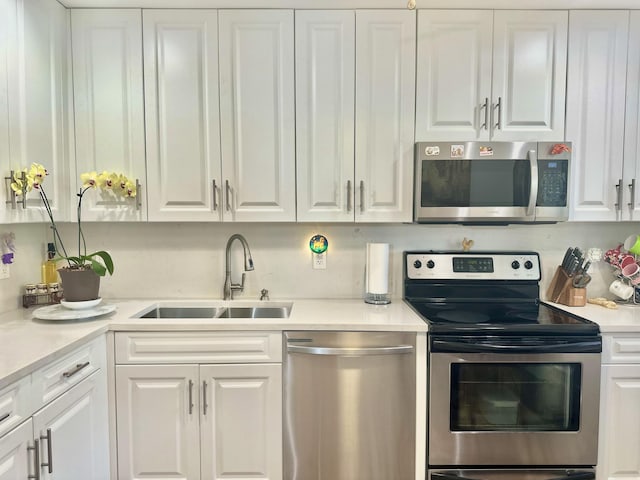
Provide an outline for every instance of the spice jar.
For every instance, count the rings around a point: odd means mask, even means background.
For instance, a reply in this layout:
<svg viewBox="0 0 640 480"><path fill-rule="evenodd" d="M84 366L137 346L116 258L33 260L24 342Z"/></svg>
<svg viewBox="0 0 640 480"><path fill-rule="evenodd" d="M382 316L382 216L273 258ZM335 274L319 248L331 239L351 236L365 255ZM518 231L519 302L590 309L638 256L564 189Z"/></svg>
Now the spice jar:
<svg viewBox="0 0 640 480"><path fill-rule="evenodd" d="M40 295L41 294L47 294L48 292L47 285L44 283L39 283L37 284L36 285L36 294Z"/></svg>
<svg viewBox="0 0 640 480"><path fill-rule="evenodd" d="M34 284L26 284L24 288L25 288L25 294L28 295L35 295L36 293L36 285Z"/></svg>
<svg viewBox="0 0 640 480"><path fill-rule="evenodd" d="M49 293L54 293L59 291L60 287L58 282L53 282L48 284L48 289Z"/></svg>

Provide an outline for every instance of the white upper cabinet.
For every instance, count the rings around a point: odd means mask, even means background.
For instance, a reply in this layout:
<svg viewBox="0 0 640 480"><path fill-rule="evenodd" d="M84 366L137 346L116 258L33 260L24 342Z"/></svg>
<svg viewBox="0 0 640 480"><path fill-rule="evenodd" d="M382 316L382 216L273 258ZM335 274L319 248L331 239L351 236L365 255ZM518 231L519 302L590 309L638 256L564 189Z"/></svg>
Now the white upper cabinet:
<svg viewBox="0 0 640 480"><path fill-rule="evenodd" d="M346 10L334 11L296 11L296 119L297 221L353 221L354 181L354 156L355 42L355 12Z"/></svg>
<svg viewBox="0 0 640 480"><path fill-rule="evenodd" d="M68 66L69 52L68 44L69 28L69 11L55 0L18 0L15 5L15 14L11 12L14 6L10 0L10 12L9 17L10 23L7 47L9 128L10 168L16 170L27 168L34 162L42 163L50 174L44 184L56 221L69 220L69 200L71 196L69 166L68 118L69 90ZM24 205L18 204L15 209L8 205L9 218L4 220L22 222L49 221L38 192L30 192Z"/></svg>
<svg viewBox="0 0 640 480"><path fill-rule="evenodd" d="M416 136L418 140L444 141L461 140L489 140L492 61L492 34L493 12L489 10L422 10L418 12L417 69L416 108Z"/></svg>
<svg viewBox="0 0 640 480"><path fill-rule="evenodd" d="M630 22L627 76L624 160L621 188L623 192L621 206L622 210L621 219L626 220L640 220L640 191L638 191L640 179L640 11L630 11Z"/></svg>
<svg viewBox="0 0 640 480"><path fill-rule="evenodd" d="M143 82L142 67L142 24L141 11L137 9L73 9L71 14L72 36L74 105L75 117L76 179L79 185L79 173L95 171L99 172L106 171L120 173L139 183L137 198L116 197L109 192L91 191L83 198L83 218L87 220L146 220L146 201L142 201L146 190Z"/></svg>
<svg viewBox="0 0 640 480"><path fill-rule="evenodd" d="M413 213L413 163L415 100L415 67L416 25L415 10L364 10L356 12L356 88L355 106L356 112L355 135L355 179L356 183L355 220L361 222L411 222Z"/></svg>
<svg viewBox="0 0 640 480"><path fill-rule="evenodd" d="M472 11L420 10L418 19L419 29L418 43L416 139L420 141L465 140L527 141L564 140L564 125L568 14L564 11Z"/></svg>
<svg viewBox="0 0 640 480"><path fill-rule="evenodd" d="M570 22L567 100L567 126L566 139L573 144L572 184L570 189L572 193L570 218L577 221L614 220L622 217L624 183L622 179L625 129L625 96L627 66L629 11L572 11ZM632 117L634 112L630 109L629 113Z"/></svg>
<svg viewBox="0 0 640 480"><path fill-rule="evenodd" d="M224 208L223 217L225 221L296 221L295 173L294 45L294 19L293 10L220 10L219 23L221 140Z"/></svg>
<svg viewBox="0 0 640 480"><path fill-rule="evenodd" d="M147 183L148 217L149 221L209 221L221 219L220 129L218 91L218 14L216 10L143 10L144 73L147 162Z"/></svg>
<svg viewBox="0 0 640 480"><path fill-rule="evenodd" d="M11 200L9 180L11 167L10 162L9 137L8 98L7 79L8 73L7 66L10 19L10 14L15 8L15 0L0 0L0 179L2 182L0 185L0 223L4 223L8 221L11 213L11 205L7 202Z"/></svg>

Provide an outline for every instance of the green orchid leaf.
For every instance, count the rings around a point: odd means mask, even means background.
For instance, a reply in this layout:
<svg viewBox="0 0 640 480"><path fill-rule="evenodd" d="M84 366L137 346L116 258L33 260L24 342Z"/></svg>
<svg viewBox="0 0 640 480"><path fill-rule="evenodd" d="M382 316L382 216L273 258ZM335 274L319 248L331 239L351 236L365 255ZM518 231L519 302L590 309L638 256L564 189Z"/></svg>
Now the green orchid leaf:
<svg viewBox="0 0 640 480"><path fill-rule="evenodd" d="M112 258L108 252L104 251L99 251L88 255L92 260L92 267L99 275L105 276L104 267L108 271L111 276L114 271L114 266ZM101 274L97 272L94 266L97 262L92 257L99 256L105 264L100 266L103 267L103 273Z"/></svg>
<svg viewBox="0 0 640 480"><path fill-rule="evenodd" d="M92 270L98 275L101 276L105 276L106 272L106 269L104 265L98 261L93 259L91 259L91 266Z"/></svg>

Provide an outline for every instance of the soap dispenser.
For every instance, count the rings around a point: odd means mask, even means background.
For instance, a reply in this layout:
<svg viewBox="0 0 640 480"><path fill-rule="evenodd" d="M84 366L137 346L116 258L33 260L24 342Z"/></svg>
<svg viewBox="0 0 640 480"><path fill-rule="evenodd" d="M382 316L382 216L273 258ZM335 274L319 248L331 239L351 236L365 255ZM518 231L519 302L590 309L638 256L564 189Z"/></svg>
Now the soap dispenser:
<svg viewBox="0 0 640 480"><path fill-rule="evenodd" d="M56 262L53 260L56 254L55 247L54 243L48 243L47 248L46 258L42 264L41 270L41 274L42 282L46 284L55 283L59 282L58 278L57 267Z"/></svg>

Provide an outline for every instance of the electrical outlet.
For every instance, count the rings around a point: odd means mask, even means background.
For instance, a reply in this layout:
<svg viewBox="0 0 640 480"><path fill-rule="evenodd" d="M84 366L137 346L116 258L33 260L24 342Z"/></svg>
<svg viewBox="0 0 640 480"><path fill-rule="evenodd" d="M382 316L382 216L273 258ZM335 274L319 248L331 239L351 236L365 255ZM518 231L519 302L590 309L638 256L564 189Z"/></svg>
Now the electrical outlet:
<svg viewBox="0 0 640 480"><path fill-rule="evenodd" d="M324 252L319 254L315 253L312 253L313 270L314 269L326 269L326 251Z"/></svg>
<svg viewBox="0 0 640 480"><path fill-rule="evenodd" d="M9 264L0 264L0 279L6 279L10 278L10 268Z"/></svg>

